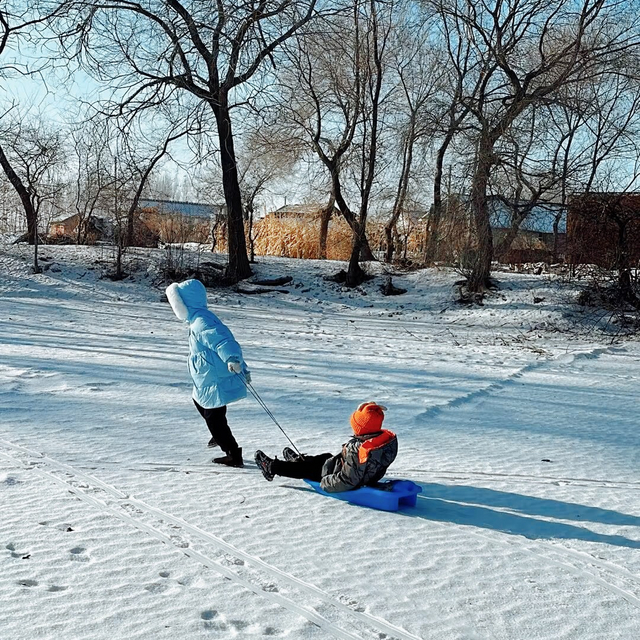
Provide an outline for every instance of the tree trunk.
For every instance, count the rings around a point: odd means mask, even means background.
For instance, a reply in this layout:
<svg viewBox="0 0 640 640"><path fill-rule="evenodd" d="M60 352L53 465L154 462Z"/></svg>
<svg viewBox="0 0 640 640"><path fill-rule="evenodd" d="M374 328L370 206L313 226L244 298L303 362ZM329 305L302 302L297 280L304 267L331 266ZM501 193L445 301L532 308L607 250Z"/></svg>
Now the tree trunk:
<svg viewBox="0 0 640 640"><path fill-rule="evenodd" d="M345 284L349 287L354 287L360 285L365 279L365 274L360 266L359 262L366 237L359 223L358 226L358 231L354 231L352 251L347 272Z"/></svg>
<svg viewBox="0 0 640 640"><path fill-rule="evenodd" d="M0 145L0 163L8 179L19 196L26 214L28 238L28 244L35 245L37 241L36 235L37 233L37 213L32 203L27 189L19 177L15 172L4 152Z"/></svg>
<svg viewBox="0 0 640 640"><path fill-rule="evenodd" d="M404 209L412 165L413 149L415 138L415 113L412 113L407 140L403 155L403 163L397 191L391 218L385 226L386 247L385 256L385 262L391 263L394 251L393 233L399 218Z"/></svg>
<svg viewBox="0 0 640 640"><path fill-rule="evenodd" d="M439 241L439 230L442 213L442 183L444 162L444 158L449 145L454 135L450 133L445 138L438 151L434 178L433 193L433 205L431 213L429 217L427 245L425 252L425 264L431 264L436 260Z"/></svg>
<svg viewBox="0 0 640 640"><path fill-rule="evenodd" d="M489 283L493 253L493 241L486 196L493 156L491 142L485 139L480 142L475 174L473 178L471 192L471 206L477 238L477 247L467 287L471 293L482 293Z"/></svg>
<svg viewBox="0 0 640 640"><path fill-rule="evenodd" d="M371 261L375 259L370 248L365 232L361 230L361 226L355 215L349 208L342 194L340 181L338 173L330 167L332 179L332 190L335 195L335 201L341 213L353 231L354 237L354 244L359 246L358 258L363 261ZM358 238L356 243L356 235Z"/></svg>
<svg viewBox="0 0 640 640"><path fill-rule="evenodd" d="M319 259L323 260L327 258L327 241L329 224L335 205L335 195L333 189L332 190L328 204L321 210L319 245Z"/></svg>
<svg viewBox="0 0 640 640"><path fill-rule="evenodd" d="M632 303L637 304L638 300L632 285L628 241L628 221L623 220L618 222L618 245L616 255L616 265L618 272L618 283L623 299Z"/></svg>
<svg viewBox="0 0 640 640"><path fill-rule="evenodd" d="M246 239L244 231L243 210L237 170L232 129L229 110L225 100L223 104L215 106L214 111L217 123L224 195L227 209L228 261L226 275L236 282L249 277L252 273L247 253Z"/></svg>
<svg viewBox="0 0 640 640"><path fill-rule="evenodd" d="M255 263L255 240L253 236L254 216L254 211L253 204L247 207L248 234L249 242L249 260L251 264Z"/></svg>
<svg viewBox="0 0 640 640"><path fill-rule="evenodd" d="M553 227L553 243L552 262L556 264L558 260L559 238L559 217L558 215L554 218Z"/></svg>

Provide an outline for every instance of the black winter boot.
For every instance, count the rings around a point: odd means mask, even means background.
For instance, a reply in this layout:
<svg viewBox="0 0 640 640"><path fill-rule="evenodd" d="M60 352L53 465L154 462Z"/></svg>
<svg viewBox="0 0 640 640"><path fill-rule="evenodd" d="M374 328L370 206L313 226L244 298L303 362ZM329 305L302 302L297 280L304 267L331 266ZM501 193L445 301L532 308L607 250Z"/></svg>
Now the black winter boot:
<svg viewBox="0 0 640 640"><path fill-rule="evenodd" d="M302 456L289 447L285 447L282 452L284 460L288 462L294 462L300 460Z"/></svg>
<svg viewBox="0 0 640 640"><path fill-rule="evenodd" d="M261 470L264 477L267 481L272 481L275 475L272 470L273 460L260 450L257 450L255 454L255 461L257 465Z"/></svg>
<svg viewBox="0 0 640 640"><path fill-rule="evenodd" d="M244 467L242 456L242 448L238 448L228 452L225 456L213 459L214 463L220 464L232 467L240 468Z"/></svg>

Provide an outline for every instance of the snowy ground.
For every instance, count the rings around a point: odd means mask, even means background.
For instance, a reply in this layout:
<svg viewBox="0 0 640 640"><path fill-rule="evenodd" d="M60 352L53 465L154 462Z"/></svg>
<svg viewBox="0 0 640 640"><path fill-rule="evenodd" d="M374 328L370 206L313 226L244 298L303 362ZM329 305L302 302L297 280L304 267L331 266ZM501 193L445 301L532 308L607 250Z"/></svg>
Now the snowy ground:
<svg viewBox="0 0 640 640"><path fill-rule="evenodd" d="M631 640L640 637L640 436L638 425L639 343L616 343L594 333L583 339L556 329L575 327L581 316L567 310L572 288L547 276L497 274L502 288L480 308L454 305L455 272L426 270L393 279L409 293L392 299L378 294L379 278L350 293L320 279L339 265L270 259L257 267L260 275L294 275L290 293L253 296L212 289L209 302L242 343L257 390L301 451L335 451L349 435L348 416L361 401L376 400L390 407L385 424L399 435L400 453L389 475L409 478L424 487L416 508L396 513L376 512L319 496L300 481L278 479L268 484L251 463L243 471L212 467L206 427L192 405L186 364L187 334L154 284L154 273L121 283L98 279L100 251L71 247L42 247L49 268L43 275L29 275L27 249L3 246L0 255L0 639L31 639L326 638L470 640ZM230 406L230 422L249 462L256 447L276 455L288 442L254 400Z"/></svg>

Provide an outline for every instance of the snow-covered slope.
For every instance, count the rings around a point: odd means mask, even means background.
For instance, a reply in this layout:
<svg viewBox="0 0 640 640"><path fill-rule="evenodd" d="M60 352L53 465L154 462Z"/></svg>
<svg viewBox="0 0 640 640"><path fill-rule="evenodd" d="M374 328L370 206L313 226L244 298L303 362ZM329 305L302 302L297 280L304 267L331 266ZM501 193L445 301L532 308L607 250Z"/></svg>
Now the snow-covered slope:
<svg viewBox="0 0 640 640"><path fill-rule="evenodd" d="M190 401L186 331L163 298L153 266L139 277L117 283L99 278L100 248L42 247L48 271L30 276L26 248L2 247L0 264L0 639L306 638L380 638L456 640L629 640L640 637L640 438L637 421L640 350L638 343L610 344L603 338L556 331L575 326L571 286L547 276L498 273L501 288L481 308L455 305L453 271L423 270L393 278L408 293L389 299L379 294L380 277L351 292L321 279L340 264L269 259L256 266L260 276L293 275L290 293L248 296L225 290L210 290L209 304L233 330L252 369L254 386L297 446L306 452L336 451L349 435L348 416L362 400L376 400L388 406L386 425L399 435L400 453L389 475L410 478L424 487L416 508L396 513L376 512L319 496L298 480L278 479L268 484L251 461L257 447L274 456L289 443L251 398L230 406L228 418L248 462L244 471L214 467L206 427Z"/></svg>

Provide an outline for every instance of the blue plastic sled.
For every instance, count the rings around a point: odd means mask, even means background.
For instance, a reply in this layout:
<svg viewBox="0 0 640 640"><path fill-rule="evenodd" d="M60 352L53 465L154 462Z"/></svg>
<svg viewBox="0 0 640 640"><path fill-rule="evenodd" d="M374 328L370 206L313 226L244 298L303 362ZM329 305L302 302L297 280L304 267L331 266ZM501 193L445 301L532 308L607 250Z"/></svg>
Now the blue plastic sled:
<svg viewBox="0 0 640 640"><path fill-rule="evenodd" d="M320 482L304 480L320 494L359 505L386 511L396 511L402 506L416 506L417 494L422 492L421 486L409 480L392 480L380 483L375 487L366 486L350 491L334 493L327 492L320 488Z"/></svg>

